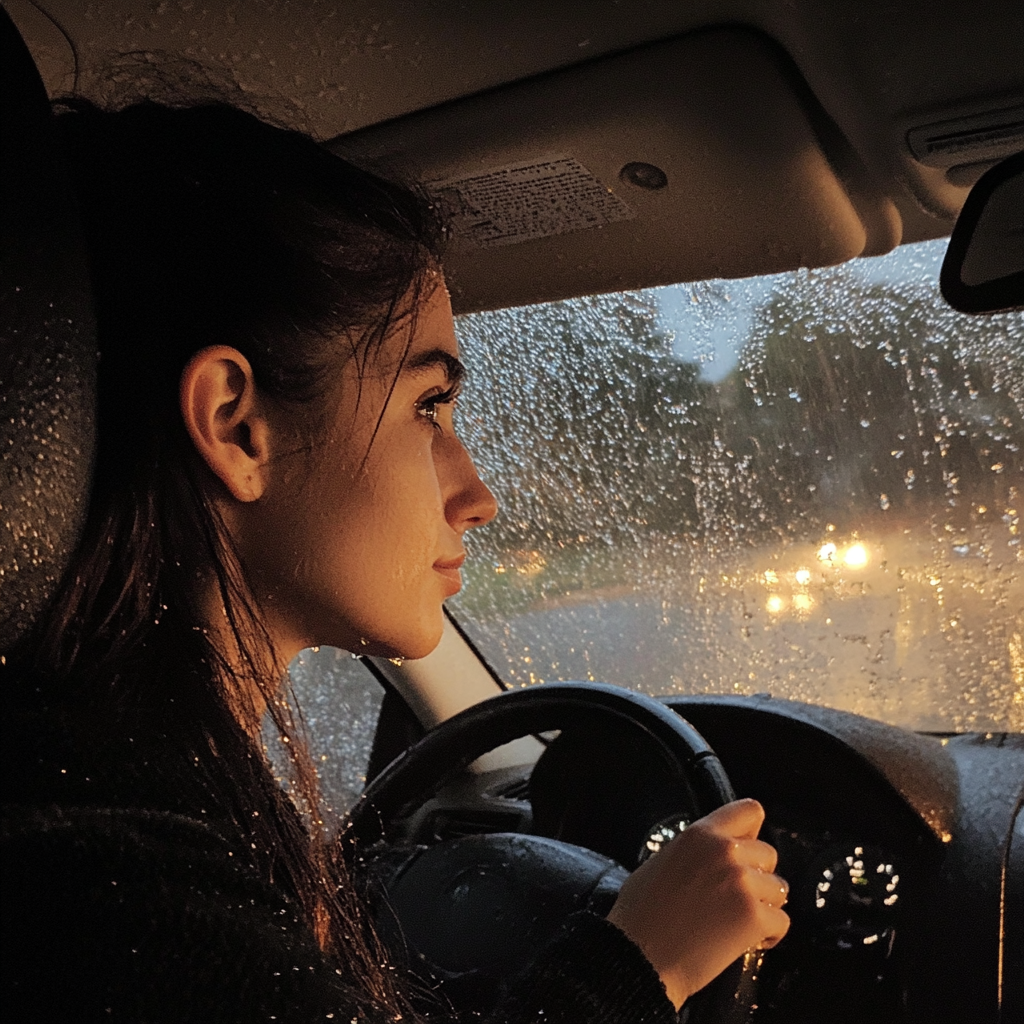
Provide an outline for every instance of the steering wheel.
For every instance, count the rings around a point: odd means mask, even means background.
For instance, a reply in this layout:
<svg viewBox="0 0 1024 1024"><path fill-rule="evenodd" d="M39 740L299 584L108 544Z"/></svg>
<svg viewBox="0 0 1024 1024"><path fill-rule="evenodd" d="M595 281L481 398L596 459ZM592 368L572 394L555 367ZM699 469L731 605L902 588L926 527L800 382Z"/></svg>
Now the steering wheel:
<svg viewBox="0 0 1024 1024"><path fill-rule="evenodd" d="M606 913L627 874L620 865L598 854L546 837L498 833L445 840L435 846L384 857L387 877L381 881L386 894L381 931L405 940L415 958L428 963L435 977L471 972L472 962L493 949L510 971L524 965L530 957L510 955L527 922L534 925L530 940L541 943L567 912L585 908ZM678 808L697 818L736 798L723 767L705 739L683 718L651 697L606 684L587 682L562 682L506 692L471 707L433 729L374 778L349 814L345 836L347 850L362 856L392 832L396 824L484 753L525 735L598 726L620 728L662 760L678 795ZM689 1016L732 1022L747 1021L754 1009L759 955L747 953L696 997ZM447 924L447 941L460 947L454 953L437 937ZM426 908L431 920L425 926L402 917L418 918Z"/></svg>

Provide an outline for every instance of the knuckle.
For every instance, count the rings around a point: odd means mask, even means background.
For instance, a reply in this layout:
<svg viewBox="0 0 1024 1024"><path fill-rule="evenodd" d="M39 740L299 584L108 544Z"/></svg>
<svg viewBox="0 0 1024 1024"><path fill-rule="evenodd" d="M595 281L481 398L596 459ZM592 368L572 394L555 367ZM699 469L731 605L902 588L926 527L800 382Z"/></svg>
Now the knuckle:
<svg viewBox="0 0 1024 1024"><path fill-rule="evenodd" d="M731 859L727 859L724 863L722 869L724 878L727 884L732 887L745 893L750 891L749 881L747 877L747 870L739 863L735 860Z"/></svg>
<svg viewBox="0 0 1024 1024"><path fill-rule="evenodd" d="M709 857L719 857L726 853L732 844L728 837L715 829L712 825L708 825L698 822L688 828L682 835L691 834L693 841L699 843Z"/></svg>
<svg viewBox="0 0 1024 1024"><path fill-rule="evenodd" d="M736 894L738 907L742 915L747 918L756 918L765 906L754 892L747 886L740 884L737 888Z"/></svg>
<svg viewBox="0 0 1024 1024"><path fill-rule="evenodd" d="M733 859L736 843L728 837L718 833L711 833L708 838L708 842L710 850L722 857Z"/></svg>
<svg viewBox="0 0 1024 1024"><path fill-rule="evenodd" d="M705 818L701 818L689 825L682 834L688 834L691 836L702 836L708 834L713 834L713 827L709 824Z"/></svg>

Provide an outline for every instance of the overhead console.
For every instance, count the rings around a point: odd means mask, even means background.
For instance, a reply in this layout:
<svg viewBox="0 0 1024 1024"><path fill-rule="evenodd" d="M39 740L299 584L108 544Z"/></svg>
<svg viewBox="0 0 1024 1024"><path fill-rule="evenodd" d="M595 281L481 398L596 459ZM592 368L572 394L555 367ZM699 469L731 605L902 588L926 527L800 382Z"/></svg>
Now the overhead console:
<svg viewBox="0 0 1024 1024"><path fill-rule="evenodd" d="M335 139L330 148L423 183L443 203L454 221L454 241L446 263L455 309L462 312L620 289L834 264L856 256L886 252L901 241L901 222L895 207L865 171L855 152L817 103L784 51L766 36L748 29L726 28L695 33L495 89Z"/></svg>
<svg viewBox="0 0 1024 1024"><path fill-rule="evenodd" d="M1002 160L1024 149L1024 89L1019 85L1014 91L911 113L897 118L895 127L903 134L904 145L899 149L902 180L921 208L936 218L953 219L960 212L969 190L984 173Z"/></svg>

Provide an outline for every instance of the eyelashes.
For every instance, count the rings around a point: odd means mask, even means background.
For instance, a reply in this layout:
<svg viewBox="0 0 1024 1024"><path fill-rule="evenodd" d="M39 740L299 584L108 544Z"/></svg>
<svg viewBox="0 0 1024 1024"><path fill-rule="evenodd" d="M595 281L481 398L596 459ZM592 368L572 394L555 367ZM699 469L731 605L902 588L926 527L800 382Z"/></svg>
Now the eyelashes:
<svg viewBox="0 0 1024 1024"><path fill-rule="evenodd" d="M438 419L438 411L441 406L455 405L461 390L461 384L456 382L443 391L428 396L417 403L416 411L418 415L429 421L436 429L441 430L441 425Z"/></svg>

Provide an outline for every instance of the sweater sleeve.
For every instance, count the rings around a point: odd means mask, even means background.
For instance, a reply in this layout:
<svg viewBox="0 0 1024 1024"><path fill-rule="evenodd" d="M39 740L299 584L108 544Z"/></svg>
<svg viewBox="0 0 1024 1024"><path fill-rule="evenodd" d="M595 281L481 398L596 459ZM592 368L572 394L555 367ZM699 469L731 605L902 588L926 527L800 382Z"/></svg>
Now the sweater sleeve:
<svg viewBox="0 0 1024 1024"><path fill-rule="evenodd" d="M588 913L579 913L570 917L559 933L541 952L533 964L508 986L506 995L488 1024L582 1024L676 1024L678 1017L655 970L640 950L623 932L606 920Z"/></svg>
<svg viewBox="0 0 1024 1024"><path fill-rule="evenodd" d="M381 1024L391 1017L346 981L343 970L321 952L312 935L290 903L241 864L228 845L202 823L170 814L95 810L59 811L6 813L3 840L3 902L0 995L6 1018L26 1022L229 1022L287 1021L296 1024L329 1021ZM625 935L600 917L576 914L510 988L488 1024L669 1024L677 1018L651 965Z"/></svg>

